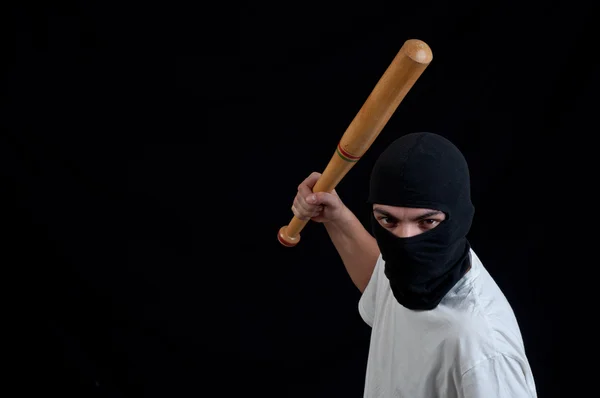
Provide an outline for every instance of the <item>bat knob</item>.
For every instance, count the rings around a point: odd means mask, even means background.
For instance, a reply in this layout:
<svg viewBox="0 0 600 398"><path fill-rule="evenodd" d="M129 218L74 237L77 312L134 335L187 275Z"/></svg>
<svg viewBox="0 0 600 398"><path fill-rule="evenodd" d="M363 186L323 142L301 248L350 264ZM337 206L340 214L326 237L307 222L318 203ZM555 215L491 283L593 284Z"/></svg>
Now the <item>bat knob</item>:
<svg viewBox="0 0 600 398"><path fill-rule="evenodd" d="M296 237L292 237L287 234L287 226L283 226L285 227L281 227L278 233L278 239L281 244L286 247L293 247L297 245L300 240L300 236L299 233Z"/></svg>

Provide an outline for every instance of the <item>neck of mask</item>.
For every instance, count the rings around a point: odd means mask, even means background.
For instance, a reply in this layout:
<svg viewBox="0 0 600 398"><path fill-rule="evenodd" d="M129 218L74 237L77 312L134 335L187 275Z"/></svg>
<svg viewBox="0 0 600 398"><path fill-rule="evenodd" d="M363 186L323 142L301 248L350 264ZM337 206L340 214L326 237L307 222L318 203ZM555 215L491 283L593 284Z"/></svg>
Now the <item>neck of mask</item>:
<svg viewBox="0 0 600 398"><path fill-rule="evenodd" d="M436 308L443 298L455 285L462 277L470 267L470 244L464 236L452 237L457 235L450 232L451 224L443 222L435 228L413 237L405 238L398 237L379 224L375 217L371 216L372 228L383 258L385 262L385 274L389 281L392 292L397 301L406 308L413 310L430 310Z"/></svg>

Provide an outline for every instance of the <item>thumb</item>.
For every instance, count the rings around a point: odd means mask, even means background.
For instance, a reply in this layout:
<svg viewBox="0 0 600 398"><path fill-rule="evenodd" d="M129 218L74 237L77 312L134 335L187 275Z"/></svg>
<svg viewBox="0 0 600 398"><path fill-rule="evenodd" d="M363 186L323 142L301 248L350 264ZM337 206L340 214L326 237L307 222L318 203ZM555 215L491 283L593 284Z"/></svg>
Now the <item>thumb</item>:
<svg viewBox="0 0 600 398"><path fill-rule="evenodd" d="M312 205L319 205L330 206L336 203L337 199L338 200L336 196L330 193L326 192L317 192L310 195L306 198L306 202Z"/></svg>

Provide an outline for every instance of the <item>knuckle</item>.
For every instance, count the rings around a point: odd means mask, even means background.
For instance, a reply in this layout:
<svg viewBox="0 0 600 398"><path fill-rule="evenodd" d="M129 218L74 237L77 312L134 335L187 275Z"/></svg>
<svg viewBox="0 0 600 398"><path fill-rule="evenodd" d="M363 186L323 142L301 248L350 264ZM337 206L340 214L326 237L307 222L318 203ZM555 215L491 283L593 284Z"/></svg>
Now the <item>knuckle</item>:
<svg viewBox="0 0 600 398"><path fill-rule="evenodd" d="M291 209L293 213L296 217L300 218L301 215L300 214L295 206L292 206Z"/></svg>
<svg viewBox="0 0 600 398"><path fill-rule="evenodd" d="M306 217L306 213L302 208L295 205L292 206L292 211L297 217L302 219Z"/></svg>
<svg viewBox="0 0 600 398"><path fill-rule="evenodd" d="M298 208L302 208L306 206L304 199L301 195L298 195L295 199L294 203Z"/></svg>

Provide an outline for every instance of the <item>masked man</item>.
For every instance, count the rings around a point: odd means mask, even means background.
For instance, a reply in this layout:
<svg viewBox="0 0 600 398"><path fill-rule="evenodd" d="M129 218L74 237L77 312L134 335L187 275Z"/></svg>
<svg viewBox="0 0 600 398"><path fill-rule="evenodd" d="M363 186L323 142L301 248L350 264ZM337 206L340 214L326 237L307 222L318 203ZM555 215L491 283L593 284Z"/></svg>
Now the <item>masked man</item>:
<svg viewBox="0 0 600 398"><path fill-rule="evenodd" d="M362 293L358 306L361 317L372 329L365 383L364 397L441 398L514 398L537 397L534 381L517 321L510 304L471 247L466 236L472 224L474 209L470 197L470 177L467 162L457 147L444 137L433 133L412 133L395 140L378 158L371 174L369 204L372 208L371 217L372 234L368 232L357 218L343 203L335 191L313 193L312 188L321 175L313 172L299 187L291 209L297 217L323 223L353 282Z"/></svg>

